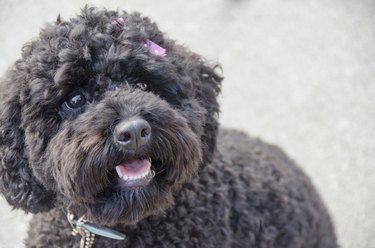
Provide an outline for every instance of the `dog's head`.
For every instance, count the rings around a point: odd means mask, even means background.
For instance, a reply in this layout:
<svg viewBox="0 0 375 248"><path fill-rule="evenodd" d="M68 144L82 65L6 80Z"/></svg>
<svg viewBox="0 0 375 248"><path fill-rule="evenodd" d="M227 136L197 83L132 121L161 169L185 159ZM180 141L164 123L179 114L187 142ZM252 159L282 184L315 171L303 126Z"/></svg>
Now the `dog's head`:
<svg viewBox="0 0 375 248"><path fill-rule="evenodd" d="M97 223L112 225L119 222L133 223L149 215L162 211L173 204L173 195L180 186L198 173L200 167L209 161L214 150L218 126L217 119L219 108L216 98L220 90L221 77L199 56L188 51L163 35L154 23L136 13L117 12L85 7L79 16L68 21L58 20L42 30L39 37L23 47L22 56L7 73L0 86L0 191L11 205L35 213L48 210L55 207L68 208L78 215L83 215Z"/></svg>

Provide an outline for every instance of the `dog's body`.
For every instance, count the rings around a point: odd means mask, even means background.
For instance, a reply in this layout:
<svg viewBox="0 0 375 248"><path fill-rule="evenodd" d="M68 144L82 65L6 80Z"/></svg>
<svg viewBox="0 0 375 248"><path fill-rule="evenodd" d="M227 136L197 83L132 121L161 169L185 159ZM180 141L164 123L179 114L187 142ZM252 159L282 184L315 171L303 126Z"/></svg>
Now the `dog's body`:
<svg viewBox="0 0 375 248"><path fill-rule="evenodd" d="M107 226L126 235L125 240L118 241L96 236L93 247L336 247L335 235L329 216L307 177L277 148L247 137L244 133L223 129L219 132L217 118L219 108L216 97L220 90L221 77L197 55L165 38L153 23L139 15L85 8L80 16L67 22L60 20L44 29L39 38L23 47L23 56L8 73L1 84L0 137L2 141L0 148L0 191L13 206L36 214L30 224L29 236L26 242L28 247L79 247L81 236L72 236L72 228L67 219L66 210L99 226Z"/></svg>
<svg viewBox="0 0 375 248"><path fill-rule="evenodd" d="M268 145L256 139L250 139L243 133L231 130L221 130L218 140L218 151L213 161L201 172L200 177L186 184L175 196L176 204L166 211L165 215L149 217L134 225L126 226L119 226L115 229L127 234L125 241L115 241L104 238L97 238L97 247L284 247L335 247L335 238L328 215L310 183L308 178L289 160L281 150L276 147ZM54 244L58 247L78 247L80 236L72 236L72 229L61 210L56 209L50 212L37 215L31 222L28 243L30 247L39 247L42 243L45 247Z"/></svg>

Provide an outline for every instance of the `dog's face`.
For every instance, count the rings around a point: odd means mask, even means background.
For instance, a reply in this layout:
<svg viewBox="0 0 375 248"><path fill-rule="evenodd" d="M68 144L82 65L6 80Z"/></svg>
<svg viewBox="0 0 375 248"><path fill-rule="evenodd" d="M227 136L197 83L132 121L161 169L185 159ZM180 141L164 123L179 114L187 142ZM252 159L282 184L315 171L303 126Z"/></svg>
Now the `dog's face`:
<svg viewBox="0 0 375 248"><path fill-rule="evenodd" d="M175 44L172 40L165 39L155 24L137 14L120 13L86 7L80 16L67 22L59 20L55 23L47 26L36 40L25 45L22 56L8 72L1 83L0 114L0 190L11 205L34 213L48 210L54 207L68 208L78 215L84 215L93 222L109 225L120 223L133 223L147 216L164 210L173 204L173 195L180 186L198 173L199 167L210 160L216 142L218 105L216 99L219 89L221 78L196 55ZM149 40L166 49L166 57L153 53L146 44ZM115 22L121 16L125 23Z"/></svg>

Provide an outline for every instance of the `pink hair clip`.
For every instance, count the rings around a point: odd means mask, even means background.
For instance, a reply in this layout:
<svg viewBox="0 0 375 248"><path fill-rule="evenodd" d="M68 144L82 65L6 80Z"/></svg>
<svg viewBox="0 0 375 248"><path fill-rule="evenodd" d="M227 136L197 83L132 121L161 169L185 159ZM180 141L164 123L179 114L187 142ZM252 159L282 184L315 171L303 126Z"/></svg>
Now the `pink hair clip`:
<svg viewBox="0 0 375 248"><path fill-rule="evenodd" d="M150 40L146 40L145 42L144 40L144 46L148 48L149 52L154 55L157 56L165 57L166 55L166 49L165 49L161 47L157 44ZM120 29L121 29L124 27L125 23L124 19L121 17L119 17L111 23L113 25Z"/></svg>
<svg viewBox="0 0 375 248"><path fill-rule="evenodd" d="M124 19L121 17L117 18L114 22L113 20L112 24L113 25L119 28L123 28L125 23Z"/></svg>
<svg viewBox="0 0 375 248"><path fill-rule="evenodd" d="M166 56L166 49L163 48L158 45L150 40L146 40L144 46L147 47L150 53L156 56L160 56L162 57Z"/></svg>

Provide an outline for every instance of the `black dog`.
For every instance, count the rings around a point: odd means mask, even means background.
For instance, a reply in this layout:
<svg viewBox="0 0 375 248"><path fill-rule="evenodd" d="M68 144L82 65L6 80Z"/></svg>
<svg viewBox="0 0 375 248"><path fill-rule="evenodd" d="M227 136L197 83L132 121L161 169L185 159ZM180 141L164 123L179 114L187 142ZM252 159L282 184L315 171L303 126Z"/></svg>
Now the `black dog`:
<svg viewBox="0 0 375 248"><path fill-rule="evenodd" d="M67 21L59 20L41 30L39 38L23 46L22 56L7 73L1 84L0 108L0 190L10 204L31 213L35 213L26 243L28 247L78 247L98 247L336 247L336 240L329 216L309 180L278 148L250 138L240 132L218 128L218 96L222 79L215 69L200 57L165 37L152 22L136 13L131 14L85 7L80 16Z"/></svg>

